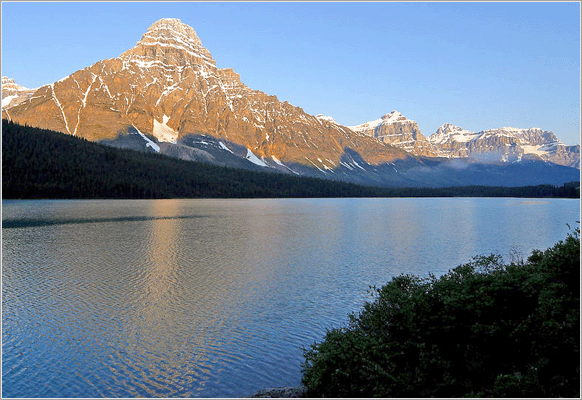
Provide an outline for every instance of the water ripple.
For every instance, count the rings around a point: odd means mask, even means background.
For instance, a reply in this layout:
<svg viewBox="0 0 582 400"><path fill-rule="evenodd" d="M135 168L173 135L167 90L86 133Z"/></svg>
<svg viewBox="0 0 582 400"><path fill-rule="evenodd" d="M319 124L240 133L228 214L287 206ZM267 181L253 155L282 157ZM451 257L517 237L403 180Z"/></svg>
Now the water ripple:
<svg viewBox="0 0 582 400"><path fill-rule="evenodd" d="M486 208L486 200L454 202L454 206L437 209L445 200L316 200L192 201L12 202L3 206L2 277L3 397L241 397L266 387L300 384L302 349L325 335L326 329L346 324L348 312L356 311L367 298L368 285L380 285L401 272L428 272L435 264L453 267L481 252L511 245L546 247L565 237L565 224L579 219L577 202L563 208L564 202L513 205L505 215L506 207ZM504 221L520 231L498 230ZM455 223L457 215L463 215L464 226ZM531 207L535 207L536 222L531 220Z"/></svg>

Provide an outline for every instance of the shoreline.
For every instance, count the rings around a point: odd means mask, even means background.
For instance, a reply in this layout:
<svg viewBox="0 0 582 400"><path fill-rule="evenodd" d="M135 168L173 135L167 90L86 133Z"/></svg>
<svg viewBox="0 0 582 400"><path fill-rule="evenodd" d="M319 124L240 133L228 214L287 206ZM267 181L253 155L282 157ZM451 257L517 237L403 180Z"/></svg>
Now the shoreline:
<svg viewBox="0 0 582 400"><path fill-rule="evenodd" d="M268 388L261 390L249 397L251 398L299 398L306 397L306 389L303 385L298 387L280 387Z"/></svg>

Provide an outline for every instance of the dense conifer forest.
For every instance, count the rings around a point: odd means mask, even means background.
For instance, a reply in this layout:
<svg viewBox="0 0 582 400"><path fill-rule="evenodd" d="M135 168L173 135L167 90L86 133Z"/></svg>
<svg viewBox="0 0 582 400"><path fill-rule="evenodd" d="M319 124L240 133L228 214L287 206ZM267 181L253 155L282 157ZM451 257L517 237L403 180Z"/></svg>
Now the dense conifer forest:
<svg viewBox="0 0 582 400"><path fill-rule="evenodd" d="M3 119L2 124L2 198L7 199L36 199L43 198L66 199L122 198L133 199L156 198L257 198L318 197L530 197L552 197L579 198L579 183L568 184L558 187L547 185L520 187L516 188L475 186L442 188L385 188L364 186L329 180L294 176L271 172L259 172L214 166L202 163L181 160L158 154L148 154L137 151L113 148L61 133L17 124Z"/></svg>

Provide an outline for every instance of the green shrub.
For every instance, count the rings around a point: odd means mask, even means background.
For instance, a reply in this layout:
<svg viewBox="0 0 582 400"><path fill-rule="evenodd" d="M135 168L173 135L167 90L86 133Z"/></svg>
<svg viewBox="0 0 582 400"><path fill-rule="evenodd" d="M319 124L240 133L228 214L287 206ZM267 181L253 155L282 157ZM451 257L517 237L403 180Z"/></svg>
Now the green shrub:
<svg viewBox="0 0 582 400"><path fill-rule="evenodd" d="M534 251L528 260L504 264L500 256L478 257L440 277L421 278L413 275L400 275L379 289L373 288L374 300L365 304L361 313L350 315L350 323L345 327L329 330L323 341L304 350L303 381L310 397L542 397L579 397L579 314L580 230L576 230L546 252Z"/></svg>

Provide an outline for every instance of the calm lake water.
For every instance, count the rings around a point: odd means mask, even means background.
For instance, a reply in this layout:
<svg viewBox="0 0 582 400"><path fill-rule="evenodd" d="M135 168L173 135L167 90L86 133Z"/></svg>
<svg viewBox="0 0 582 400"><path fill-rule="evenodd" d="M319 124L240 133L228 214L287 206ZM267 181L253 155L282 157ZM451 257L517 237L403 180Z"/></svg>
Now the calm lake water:
<svg viewBox="0 0 582 400"><path fill-rule="evenodd" d="M543 251L565 237L580 219L580 203L576 200L425 198L421 199L355 199L76 201L2 201L2 341L2 395L8 397L243 397L267 387L300 385L303 347L321 339L328 328L341 326L369 298L369 285L381 285L400 273L440 275L478 255L501 254L507 259L511 249L526 258L534 247Z"/></svg>

